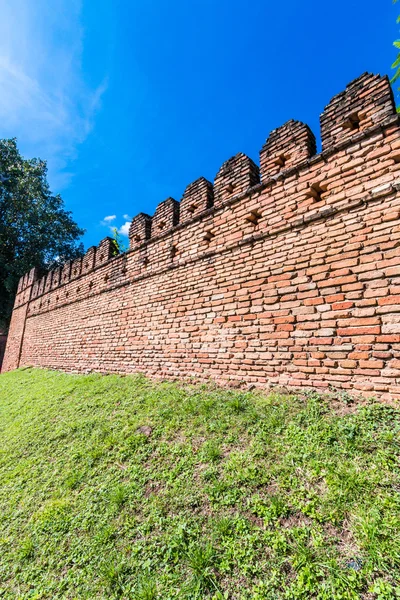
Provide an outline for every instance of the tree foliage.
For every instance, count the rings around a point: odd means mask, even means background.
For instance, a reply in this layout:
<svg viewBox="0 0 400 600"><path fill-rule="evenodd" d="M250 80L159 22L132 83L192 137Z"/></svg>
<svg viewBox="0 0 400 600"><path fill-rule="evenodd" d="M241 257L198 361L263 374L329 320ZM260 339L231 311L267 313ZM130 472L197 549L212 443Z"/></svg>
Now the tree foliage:
<svg viewBox="0 0 400 600"><path fill-rule="evenodd" d="M47 163L39 159L23 159L17 147L16 139L1 139L0 144L0 328L7 328L19 278L34 266L48 269L83 254L83 247L78 241L83 232L73 220L70 212L65 211L61 195L52 195L47 180Z"/></svg>
<svg viewBox="0 0 400 600"><path fill-rule="evenodd" d="M391 83L395 83L400 77L400 39L393 41L393 45L399 50L396 60L395 60L392 65L392 69L395 69L395 72L391 80ZM400 14L397 18L397 22L399 25L400 21ZM393 3L397 3L399 1L397 0L393 0Z"/></svg>

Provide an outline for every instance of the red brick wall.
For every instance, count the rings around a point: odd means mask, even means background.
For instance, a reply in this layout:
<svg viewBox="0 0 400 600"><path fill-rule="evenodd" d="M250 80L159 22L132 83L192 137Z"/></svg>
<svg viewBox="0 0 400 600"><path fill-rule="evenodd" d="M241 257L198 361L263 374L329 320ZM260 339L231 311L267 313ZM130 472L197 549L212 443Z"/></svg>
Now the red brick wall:
<svg viewBox="0 0 400 600"><path fill-rule="evenodd" d="M129 253L113 257L113 243L106 238L97 249L91 248L83 259L39 279L33 270L20 283L3 370L22 365L37 365L70 371L141 372L160 377L197 377L225 382L342 388L385 397L400 397L400 121L395 112L388 79L365 74L332 100L321 117L323 153L315 155L315 139L307 126L292 120L272 133L260 153L261 174L254 162L241 153L226 162L218 172L213 187L203 177L187 187L181 204L170 198L160 204L153 219L141 213L131 225Z"/></svg>

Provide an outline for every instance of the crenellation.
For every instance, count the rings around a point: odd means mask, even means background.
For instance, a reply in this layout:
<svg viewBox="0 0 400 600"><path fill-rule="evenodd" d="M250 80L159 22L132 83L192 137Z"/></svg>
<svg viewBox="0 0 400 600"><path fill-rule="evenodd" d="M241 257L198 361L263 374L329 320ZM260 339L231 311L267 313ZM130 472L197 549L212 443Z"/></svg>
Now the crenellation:
<svg viewBox="0 0 400 600"><path fill-rule="evenodd" d="M180 204L170 198L159 205L153 218L141 213L132 220L129 252L116 256L115 242L108 237L85 255L82 262L72 262L27 286L29 277L20 281L3 369L29 364L75 371L141 372L161 378L192 377L237 385L312 387L322 389L333 386L366 396L375 394L384 399L400 398L400 369L396 361L400 352L400 201L400 120L395 114L386 78L365 74L332 100L321 119L324 152L315 156L315 137L306 125L292 120L271 133L260 153L262 182L256 165L242 153L223 164L213 185L202 177L186 187ZM77 266L80 274L69 274ZM54 284L58 273L62 283Z"/></svg>
<svg viewBox="0 0 400 600"><path fill-rule="evenodd" d="M179 222L179 218L180 204L174 199L170 197L165 200L158 205L152 220L151 233L151 237L156 237L175 227Z"/></svg>
<svg viewBox="0 0 400 600"><path fill-rule="evenodd" d="M61 280L62 272L62 268L60 267L55 267L57 268L53 269L52 274L51 285L52 289L59 287L60 284L61 286L62 278Z"/></svg>
<svg viewBox="0 0 400 600"><path fill-rule="evenodd" d="M200 177L186 187L184 194L180 203L180 222L182 223L193 218L195 216L212 207L214 202L214 192L212 183L205 179L204 177Z"/></svg>
<svg viewBox="0 0 400 600"><path fill-rule="evenodd" d="M396 112L392 90L387 76L383 77L364 73L361 77L351 82L344 91L334 97L326 107L320 118L321 128L322 147L324 151L338 143L370 128L374 125L381 123Z"/></svg>
<svg viewBox="0 0 400 600"><path fill-rule="evenodd" d="M130 226L129 233L130 248L136 248L151 238L152 217L144 213L139 213L132 221Z"/></svg>
<svg viewBox="0 0 400 600"><path fill-rule="evenodd" d="M53 271L49 271L46 276L44 288L44 292L46 293L50 291L52 288L52 283Z"/></svg>
<svg viewBox="0 0 400 600"><path fill-rule="evenodd" d="M245 192L260 182L259 167L248 157L242 153L238 153L223 164L217 174L214 181L214 205L218 207L227 200L232 197Z"/></svg>
<svg viewBox="0 0 400 600"><path fill-rule="evenodd" d="M76 279L76 278L80 277L82 269L82 259L83 258L79 257L71 261L70 270L70 280Z"/></svg>
<svg viewBox="0 0 400 600"><path fill-rule="evenodd" d="M17 291L17 295L21 292L23 288L24 280L25 275L23 276L21 276L18 283Z"/></svg>
<svg viewBox="0 0 400 600"><path fill-rule="evenodd" d="M315 136L307 125L298 121L291 120L280 127L272 131L260 152L260 170L262 180L265 180L282 172L303 163L316 154L316 143Z"/></svg>
<svg viewBox="0 0 400 600"><path fill-rule="evenodd" d="M70 260L63 265L61 273L61 280L63 284L65 284L69 282L71 278L71 275L72 261Z"/></svg>
<svg viewBox="0 0 400 600"><path fill-rule="evenodd" d="M43 275L40 279L38 283L38 296L43 294L45 291L45 287L46 283L47 275Z"/></svg>
<svg viewBox="0 0 400 600"><path fill-rule="evenodd" d="M109 261L110 259L119 254L119 250L114 240L109 237L105 237L100 243L96 251L95 258L95 266L97 267Z"/></svg>
<svg viewBox="0 0 400 600"><path fill-rule="evenodd" d="M94 269L95 265L95 261L97 248L94 245L87 250L82 260L82 267L81 271L83 275L84 274L88 273Z"/></svg>
<svg viewBox="0 0 400 600"><path fill-rule="evenodd" d="M32 289L32 299L36 299L39 293L39 288L41 280L39 278L38 280L34 282Z"/></svg>
<svg viewBox="0 0 400 600"><path fill-rule="evenodd" d="M40 271L38 267L34 267L29 271L27 281L27 286L31 286L38 280Z"/></svg>
<svg viewBox="0 0 400 600"><path fill-rule="evenodd" d="M23 291L28 287L29 273L29 272L25 274L23 278L22 287L21 291Z"/></svg>

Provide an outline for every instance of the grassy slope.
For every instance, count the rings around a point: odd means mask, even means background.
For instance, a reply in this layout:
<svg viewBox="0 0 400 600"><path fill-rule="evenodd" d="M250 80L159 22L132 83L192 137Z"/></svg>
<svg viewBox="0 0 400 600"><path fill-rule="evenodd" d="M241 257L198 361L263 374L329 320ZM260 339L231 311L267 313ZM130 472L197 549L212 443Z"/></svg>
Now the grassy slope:
<svg viewBox="0 0 400 600"><path fill-rule="evenodd" d="M0 376L0 598L83 598L182 599L207 598L252 599L306 598L335 599L400 597L400 507L399 446L400 414L392 408L371 403L363 407L347 407L345 397L328 404L316 395L300 397L228 391L197 385L155 384L142 377L74 376L45 371L24 370Z"/></svg>

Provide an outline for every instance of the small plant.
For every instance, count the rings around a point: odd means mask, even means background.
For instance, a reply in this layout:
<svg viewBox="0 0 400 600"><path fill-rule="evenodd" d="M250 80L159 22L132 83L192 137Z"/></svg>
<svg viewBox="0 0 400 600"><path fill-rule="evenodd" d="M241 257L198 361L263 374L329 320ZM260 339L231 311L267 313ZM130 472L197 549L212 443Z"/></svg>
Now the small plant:
<svg viewBox="0 0 400 600"><path fill-rule="evenodd" d="M113 526L109 524L99 530L95 537L96 542L100 545L104 545L110 542L115 536L115 530Z"/></svg>
<svg viewBox="0 0 400 600"><path fill-rule="evenodd" d="M117 511L124 505L127 500L128 496L128 491L126 487L122 485L117 485L110 493L110 503Z"/></svg>
<svg viewBox="0 0 400 600"><path fill-rule="evenodd" d="M82 479L82 477L81 473L77 471L77 472L72 473L66 477L65 481L65 485L68 489L72 490L76 489L79 485Z"/></svg>
<svg viewBox="0 0 400 600"><path fill-rule="evenodd" d="M127 248L125 244L122 240L122 238L117 228L115 227L112 229L113 233L113 240L115 251L115 255L121 254L126 252L128 248Z"/></svg>
<svg viewBox="0 0 400 600"><path fill-rule="evenodd" d="M100 577L105 589L119 597L123 594L128 574L127 566L123 561L111 558L110 558L103 561L100 566Z"/></svg>
<svg viewBox="0 0 400 600"><path fill-rule="evenodd" d="M138 581L137 585L134 592L132 596L133 600L156 600L158 596L156 583L149 577L144 577Z"/></svg>
<svg viewBox="0 0 400 600"><path fill-rule="evenodd" d="M243 412L247 409L248 404L246 395L242 394L237 394L232 398L227 402L227 403L229 407L234 413L239 414Z"/></svg>
<svg viewBox="0 0 400 600"><path fill-rule="evenodd" d="M400 597L400 587L396 588L387 581L382 578L378 578L371 587L369 591L374 594L377 600L393 600Z"/></svg>
<svg viewBox="0 0 400 600"><path fill-rule="evenodd" d="M216 462L220 460L222 456L222 452L219 446L215 441L212 440L207 442L203 446L202 452L205 462Z"/></svg>
<svg viewBox="0 0 400 600"><path fill-rule="evenodd" d="M189 583L190 588L194 593L208 592L213 590L218 592L218 587L215 578L215 569L216 557L215 552L210 543L205 546L199 545L194 545L190 547L187 553L187 563L192 573L192 579Z"/></svg>
<svg viewBox="0 0 400 600"><path fill-rule="evenodd" d="M218 469L214 466L211 467L203 471L202 476L203 481L205 482L209 482L216 481L218 478Z"/></svg>
<svg viewBox="0 0 400 600"><path fill-rule="evenodd" d="M216 520L214 527L217 534L218 533L221 537L226 537L231 535L233 531L233 524L231 519L226 517L222 517L222 518Z"/></svg>
<svg viewBox="0 0 400 600"><path fill-rule="evenodd" d="M355 401L353 397L345 390L337 390L336 392L338 400L348 406L353 405Z"/></svg>
<svg viewBox="0 0 400 600"><path fill-rule="evenodd" d="M32 539L30 538L26 538L21 544L21 546L19 552L19 556L21 560L27 560L33 557L34 553L34 544Z"/></svg>
<svg viewBox="0 0 400 600"><path fill-rule="evenodd" d="M274 495L264 499L257 495L249 500L249 505L252 512L256 515L263 518L267 524L268 523L275 521L280 518L288 516L290 511L284 500L280 496Z"/></svg>

